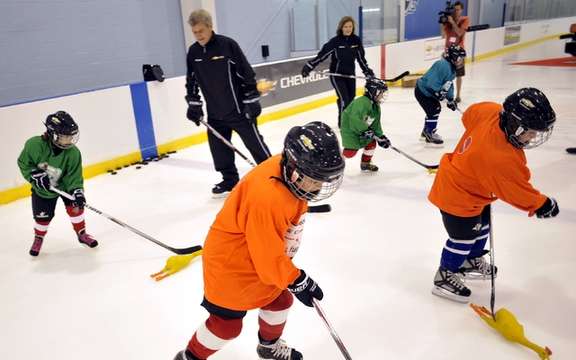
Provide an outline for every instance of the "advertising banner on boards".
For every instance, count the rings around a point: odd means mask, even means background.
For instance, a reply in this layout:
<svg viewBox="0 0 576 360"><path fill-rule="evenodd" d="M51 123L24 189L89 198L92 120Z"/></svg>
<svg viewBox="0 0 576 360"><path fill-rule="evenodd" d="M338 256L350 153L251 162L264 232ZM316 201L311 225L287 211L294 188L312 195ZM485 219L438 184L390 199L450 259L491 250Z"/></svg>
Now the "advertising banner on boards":
<svg viewBox="0 0 576 360"><path fill-rule="evenodd" d="M333 89L329 79L328 72L329 60L325 61L316 67L307 78L302 77L301 72L302 68L310 58L306 58L268 64L260 64L253 66L257 80L264 78L268 80L276 81L276 89L265 96L261 97L261 105L264 107L270 106L331 90Z"/></svg>

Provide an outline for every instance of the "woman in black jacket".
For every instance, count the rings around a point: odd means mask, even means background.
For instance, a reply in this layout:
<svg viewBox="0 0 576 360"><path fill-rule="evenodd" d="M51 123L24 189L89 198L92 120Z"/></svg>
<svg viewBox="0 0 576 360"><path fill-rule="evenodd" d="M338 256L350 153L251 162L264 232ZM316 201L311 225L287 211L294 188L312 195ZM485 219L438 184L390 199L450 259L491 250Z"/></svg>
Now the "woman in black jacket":
<svg viewBox="0 0 576 360"><path fill-rule="evenodd" d="M337 30L337 35L324 44L322 48L315 58L307 62L302 69L302 76L307 77L314 68L329 56L331 56L330 73L346 75L355 75L355 61L357 61L366 77L373 77L374 73L369 67L365 58L365 52L360 38L354 34L355 28L355 23L353 18L349 16L345 16L340 20ZM337 94L337 102L339 114L338 121L338 125L340 128L340 116L345 107L355 98L355 94L356 82L354 78L350 78L330 76L330 80Z"/></svg>

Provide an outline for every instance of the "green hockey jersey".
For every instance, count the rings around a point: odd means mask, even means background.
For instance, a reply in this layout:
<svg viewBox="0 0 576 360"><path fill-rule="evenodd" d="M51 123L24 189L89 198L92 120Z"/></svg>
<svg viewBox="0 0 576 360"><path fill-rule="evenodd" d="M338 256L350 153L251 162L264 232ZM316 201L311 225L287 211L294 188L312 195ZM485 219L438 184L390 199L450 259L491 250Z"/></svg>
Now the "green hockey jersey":
<svg viewBox="0 0 576 360"><path fill-rule="evenodd" d="M380 120L381 113L380 108L380 104L374 103L366 96L360 96L353 100L345 109L342 114L341 125L342 146L347 149L362 149L373 140L361 138L361 134L367 130L373 130L375 135L379 137L383 135Z"/></svg>
<svg viewBox="0 0 576 360"><path fill-rule="evenodd" d="M18 165L23 176L30 183L31 171L35 169L41 169L47 172L51 185L63 191L70 193L74 190L83 187L82 163L81 154L78 148L75 145L68 149L59 149L55 152L49 141L40 136L35 136L28 140L18 158ZM55 198L60 195L37 187L33 185L34 190L36 194L44 198Z"/></svg>

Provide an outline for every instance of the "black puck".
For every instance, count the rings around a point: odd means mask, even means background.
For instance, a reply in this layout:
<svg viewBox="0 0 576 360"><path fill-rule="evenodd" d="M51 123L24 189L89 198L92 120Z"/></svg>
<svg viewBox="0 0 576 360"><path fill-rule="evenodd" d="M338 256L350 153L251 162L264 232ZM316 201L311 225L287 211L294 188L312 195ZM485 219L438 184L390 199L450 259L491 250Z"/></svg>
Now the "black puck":
<svg viewBox="0 0 576 360"><path fill-rule="evenodd" d="M139 165L135 167L137 168L135 169L140 169L142 167Z"/></svg>

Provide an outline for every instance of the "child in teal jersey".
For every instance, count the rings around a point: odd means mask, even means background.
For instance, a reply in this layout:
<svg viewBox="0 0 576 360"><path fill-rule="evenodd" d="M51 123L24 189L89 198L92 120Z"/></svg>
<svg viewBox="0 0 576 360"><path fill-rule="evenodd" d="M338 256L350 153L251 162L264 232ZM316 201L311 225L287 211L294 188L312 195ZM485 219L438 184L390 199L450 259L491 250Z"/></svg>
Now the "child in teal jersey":
<svg viewBox="0 0 576 360"><path fill-rule="evenodd" d="M463 66L466 54L465 50L456 45L452 45L446 49L442 59L436 61L428 71L417 82L415 89L415 96L418 102L426 114L424 127L421 134L421 140L428 144L442 146L443 140L436 132L437 124L441 110L440 101L447 100L446 106L454 112L457 108L457 104L454 98L454 91L453 82L456 77L456 71Z"/></svg>
<svg viewBox="0 0 576 360"><path fill-rule="evenodd" d="M64 204L80 243L95 248L99 243L85 231L84 206L86 202L83 190L83 182L81 158L81 153L75 145L79 136L78 126L69 114L61 110L48 116L45 123L47 130L43 135L30 138L26 143L18 159L18 165L23 176L32 186L32 205L35 222L35 239L29 252L33 257L39 254L49 224L54 215L55 206L59 195L50 190L52 186L73 195L74 201L62 197Z"/></svg>
<svg viewBox="0 0 576 360"><path fill-rule="evenodd" d="M353 158L359 149L363 149L361 161L361 170L365 172L374 172L378 171L378 167L370 162L371 161L376 145L386 148L390 147L390 141L383 133L380 122L380 104L384 99L387 94L388 88L386 84L383 80L375 78L369 78L366 83L364 95L356 98L347 106L342 114L341 131L342 141L344 149L343 156L347 158Z"/></svg>

